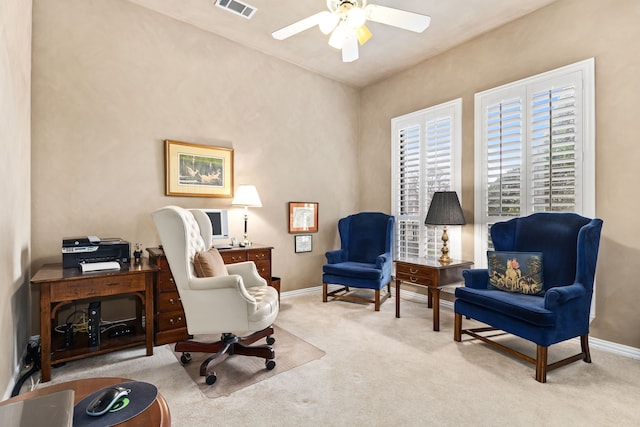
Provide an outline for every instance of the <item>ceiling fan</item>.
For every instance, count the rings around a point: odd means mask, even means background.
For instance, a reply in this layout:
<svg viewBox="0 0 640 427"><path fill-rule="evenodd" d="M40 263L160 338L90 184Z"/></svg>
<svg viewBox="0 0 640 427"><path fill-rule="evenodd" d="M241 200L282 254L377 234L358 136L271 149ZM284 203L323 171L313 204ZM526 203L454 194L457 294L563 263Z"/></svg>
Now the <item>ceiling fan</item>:
<svg viewBox="0 0 640 427"><path fill-rule="evenodd" d="M358 43L362 45L371 38L372 34L364 24L368 20L420 33L424 31L429 25L431 20L429 16L373 4L367 4L367 0L326 0L328 11L320 12L287 26L272 33L273 37L278 40L283 40L317 25L324 34L330 34L329 45L342 51L342 62L351 62L357 60L359 56L358 49Z"/></svg>

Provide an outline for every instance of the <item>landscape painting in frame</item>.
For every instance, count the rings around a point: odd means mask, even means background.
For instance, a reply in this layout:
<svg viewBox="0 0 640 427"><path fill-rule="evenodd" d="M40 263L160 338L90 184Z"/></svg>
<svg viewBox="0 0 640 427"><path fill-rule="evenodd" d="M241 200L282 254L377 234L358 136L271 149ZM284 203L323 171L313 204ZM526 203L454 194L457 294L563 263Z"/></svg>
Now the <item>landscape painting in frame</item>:
<svg viewBox="0 0 640 427"><path fill-rule="evenodd" d="M175 196L225 197L233 197L233 149L168 140L165 140L165 153L166 195Z"/></svg>

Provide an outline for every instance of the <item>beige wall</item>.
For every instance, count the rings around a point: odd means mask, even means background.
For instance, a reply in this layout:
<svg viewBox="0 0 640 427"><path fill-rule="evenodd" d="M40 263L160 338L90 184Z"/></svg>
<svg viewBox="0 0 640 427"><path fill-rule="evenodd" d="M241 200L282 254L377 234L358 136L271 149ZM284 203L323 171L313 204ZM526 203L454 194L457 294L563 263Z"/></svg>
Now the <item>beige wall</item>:
<svg viewBox="0 0 640 427"><path fill-rule="evenodd" d="M0 4L0 149L3 154L2 165L0 169L0 296L0 362L0 399L9 397L17 373L16 369L25 350L30 333L29 322L29 308L30 206L30 144L31 134L30 130L31 88L30 82L31 60L31 1L19 0L3 0Z"/></svg>
<svg viewBox="0 0 640 427"><path fill-rule="evenodd" d="M640 92L640 28L637 21L640 16L640 3L636 0L562 0L423 63L392 78L364 89L362 95L360 142L361 164L359 181L371 183L360 188L360 209L390 209L390 183L389 158L378 153L390 153L390 122L391 118L457 98L463 97L463 209L468 222L472 223L474 200L474 148L473 143L474 121L474 93L591 57L595 57L596 75L597 215L604 220L597 276L597 316L592 325L592 337L640 348L640 310L640 295L637 291L636 261L640 255L640 223L636 219L640 201L635 196L640 176L636 161L640 160L638 141L640 134L640 104L637 99ZM465 226L463 258L473 259L473 227Z"/></svg>
<svg viewBox="0 0 640 427"><path fill-rule="evenodd" d="M240 238L243 225L243 210L231 207L231 198L166 197L164 193L164 138L235 149L235 184L256 184L264 206L249 210L249 236L254 242L273 245L273 274L282 277L282 291L320 285L324 252L336 245L336 219L357 209L357 150L359 95L358 91L123 0L34 1L33 64L33 269L47 262L59 262L62 237L94 234L103 237L118 237L150 247L159 243L150 214L155 209L168 204L229 209L231 234ZM293 235L288 234L288 205L290 201L319 201L319 232L313 235L313 253L294 254Z"/></svg>

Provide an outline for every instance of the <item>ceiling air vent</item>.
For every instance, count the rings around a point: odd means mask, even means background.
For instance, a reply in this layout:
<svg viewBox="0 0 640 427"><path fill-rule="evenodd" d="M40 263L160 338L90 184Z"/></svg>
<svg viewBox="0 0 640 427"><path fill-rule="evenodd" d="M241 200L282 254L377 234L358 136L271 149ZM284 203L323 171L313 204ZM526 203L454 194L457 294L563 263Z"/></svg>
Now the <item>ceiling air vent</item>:
<svg viewBox="0 0 640 427"><path fill-rule="evenodd" d="M256 8L245 3L239 1L233 0L217 0L215 4L220 7L228 11L241 16L249 20L257 10Z"/></svg>

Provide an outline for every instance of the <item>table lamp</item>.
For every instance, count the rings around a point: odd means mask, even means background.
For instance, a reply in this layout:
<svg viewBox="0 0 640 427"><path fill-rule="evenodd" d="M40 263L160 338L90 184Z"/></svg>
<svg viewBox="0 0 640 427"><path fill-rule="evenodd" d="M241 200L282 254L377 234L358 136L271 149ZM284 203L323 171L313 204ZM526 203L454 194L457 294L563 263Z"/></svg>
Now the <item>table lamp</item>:
<svg viewBox="0 0 640 427"><path fill-rule="evenodd" d="M243 240L238 244L241 246L250 246L251 242L248 238L248 207L262 207L262 204L256 188L254 185L239 185L236 191L236 193L232 201L232 206L243 206L245 210L244 217L244 231Z"/></svg>
<svg viewBox="0 0 640 427"><path fill-rule="evenodd" d="M466 223L456 191L434 192L431 202L425 221L425 225L443 225L443 231L442 238L443 244L439 260L441 264L448 264L452 261L448 254L449 250L447 246L448 237L447 232L447 225L465 225Z"/></svg>

